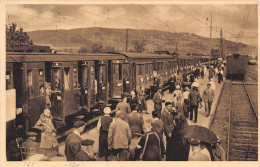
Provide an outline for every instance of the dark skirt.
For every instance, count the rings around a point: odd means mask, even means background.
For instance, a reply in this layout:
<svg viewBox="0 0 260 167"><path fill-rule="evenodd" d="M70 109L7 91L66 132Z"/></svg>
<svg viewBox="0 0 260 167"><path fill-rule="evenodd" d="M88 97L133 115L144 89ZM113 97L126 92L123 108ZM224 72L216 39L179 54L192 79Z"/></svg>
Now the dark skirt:
<svg viewBox="0 0 260 167"><path fill-rule="evenodd" d="M109 152L108 154L108 132L106 131L102 131L101 129L99 139L99 157L106 156L108 156Z"/></svg>

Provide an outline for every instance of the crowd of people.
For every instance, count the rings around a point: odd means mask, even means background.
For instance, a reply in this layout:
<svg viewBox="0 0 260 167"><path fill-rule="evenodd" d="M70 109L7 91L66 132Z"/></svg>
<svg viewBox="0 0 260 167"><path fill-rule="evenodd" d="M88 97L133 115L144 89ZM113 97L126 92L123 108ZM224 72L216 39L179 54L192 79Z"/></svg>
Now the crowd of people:
<svg viewBox="0 0 260 167"><path fill-rule="evenodd" d="M111 115L111 110L108 106L103 109L104 114L98 121L97 128L99 135L98 141L87 139L83 140L82 134L85 128L85 122L81 121L74 122L74 132L68 135L65 141L65 154L67 161L91 161L95 160L114 161L134 161L138 160L145 161L159 161L163 160L170 161L202 161L225 160L225 151L220 145L220 140L214 143L208 143L190 138L184 138L181 132L188 124L187 119L194 120L195 124L198 120L198 108L202 106L203 101L205 109L205 116L208 117L211 113L211 107L214 100L216 87L213 78L207 83L207 87L202 92L198 79L210 74L205 67L195 69L191 76L184 72L182 76L178 74L172 75L169 81L169 92L173 97L166 102L162 99L163 95L161 85L156 85L156 91L153 96L154 107L152 113L152 120L149 124L149 126L145 126L144 121L143 114L148 114L145 90L142 86L139 92L132 91L130 97L123 97L122 102L118 103L115 110L116 114L114 118ZM12 147L13 153L8 155L10 160L15 160L26 159L32 154L43 154L40 160L48 159L47 155L51 152L58 156L63 156L59 151L58 143L56 137L56 130L53 125L51 113L49 109L45 109L34 127L41 131L41 139L39 145L35 140L38 133L28 132L26 141L19 136L13 143L17 143L17 149L25 148L28 157L24 157ZM99 142L98 155L93 150L93 146L94 142ZM217 74L221 73L222 66ZM191 83L185 85L186 81ZM163 109L163 103L166 103Z"/></svg>

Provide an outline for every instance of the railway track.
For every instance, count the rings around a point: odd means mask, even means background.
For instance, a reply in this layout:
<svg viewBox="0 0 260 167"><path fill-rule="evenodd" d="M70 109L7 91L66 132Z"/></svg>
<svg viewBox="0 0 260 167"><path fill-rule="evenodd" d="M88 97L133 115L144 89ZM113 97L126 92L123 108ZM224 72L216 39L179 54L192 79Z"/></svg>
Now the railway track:
<svg viewBox="0 0 260 167"><path fill-rule="evenodd" d="M237 82L235 83L231 82L230 87L230 101L229 124L228 132L227 151L227 160L232 161L258 161L258 117L246 88L245 84L242 82Z"/></svg>

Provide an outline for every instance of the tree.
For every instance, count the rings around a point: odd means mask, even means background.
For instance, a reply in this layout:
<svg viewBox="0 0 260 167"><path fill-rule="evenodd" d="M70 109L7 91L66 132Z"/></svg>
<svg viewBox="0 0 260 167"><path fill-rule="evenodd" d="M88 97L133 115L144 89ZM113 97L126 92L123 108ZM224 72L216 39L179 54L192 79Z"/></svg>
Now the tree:
<svg viewBox="0 0 260 167"><path fill-rule="evenodd" d="M98 53L102 52L103 48L103 47L102 43L94 43L92 46L92 52L94 53Z"/></svg>
<svg viewBox="0 0 260 167"><path fill-rule="evenodd" d="M137 40L133 41L134 49L134 50L139 53L140 53L144 51L144 46L146 45L144 41L140 41Z"/></svg>

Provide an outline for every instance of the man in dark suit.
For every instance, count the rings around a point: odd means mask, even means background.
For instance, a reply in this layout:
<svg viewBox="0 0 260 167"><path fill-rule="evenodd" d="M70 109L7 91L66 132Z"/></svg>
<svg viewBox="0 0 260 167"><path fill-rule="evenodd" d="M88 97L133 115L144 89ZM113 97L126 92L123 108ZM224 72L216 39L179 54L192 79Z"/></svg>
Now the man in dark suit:
<svg viewBox="0 0 260 167"><path fill-rule="evenodd" d="M176 78L173 73L172 75L171 73L171 78L169 79L169 83L170 87L169 88L169 93L173 93L174 89L175 91L175 86Z"/></svg>
<svg viewBox="0 0 260 167"><path fill-rule="evenodd" d="M127 98L125 95L123 98L123 101L117 104L115 111L121 111L123 114L123 120L127 121L128 117L128 113L129 114L131 113L131 109L129 103L127 103Z"/></svg>
<svg viewBox="0 0 260 167"><path fill-rule="evenodd" d="M173 143L172 142L172 132L174 128L174 118L171 112L172 110L172 103L168 102L165 103L165 108L162 112L161 120L163 121L164 127L164 131L166 138L166 160L171 160L172 150L173 152L172 147Z"/></svg>
<svg viewBox="0 0 260 167"><path fill-rule="evenodd" d="M152 131L147 132L141 139L137 146L137 149L141 149L141 154L140 159L144 161L159 161L162 159L164 152L164 146L162 140L161 134L157 132L153 126L153 124L151 130Z"/></svg>
<svg viewBox="0 0 260 167"><path fill-rule="evenodd" d="M81 149L81 144L82 140L81 133L83 133L85 126L85 122L81 121L78 121L74 123L74 127L75 129L73 133L69 134L66 140L65 149L65 154L68 162L69 161L75 161L75 156Z"/></svg>
<svg viewBox="0 0 260 167"><path fill-rule="evenodd" d="M131 114L130 113L128 121L129 125L129 126L131 130L132 136L132 138L136 137L142 134L143 134L144 130L143 131L144 125L143 115L142 114L137 112L137 107L136 105L134 110L134 107L133 110ZM133 107L135 106L131 106Z"/></svg>
<svg viewBox="0 0 260 167"><path fill-rule="evenodd" d="M189 96L188 100L189 98L190 106L190 120L193 120L193 111L195 114L195 118L194 123L198 122L197 121L198 109L198 105L201 101L202 99L197 87L193 87L193 91L190 92Z"/></svg>
<svg viewBox="0 0 260 167"><path fill-rule="evenodd" d="M161 95L162 91L162 87L159 87L153 98L154 105L154 109L157 114L158 114L159 118L161 117L162 103L162 93Z"/></svg>
<svg viewBox="0 0 260 167"><path fill-rule="evenodd" d="M211 107L214 97L214 92L211 88L211 84L209 83L208 82L207 87L204 91L203 93L203 97L202 97L204 100L205 110L205 114L207 118L209 116L211 111Z"/></svg>
<svg viewBox="0 0 260 167"><path fill-rule="evenodd" d="M154 111L153 110L152 115L153 119L151 125L153 125L154 129L155 127L157 131L162 135L163 135L164 125L163 121L158 118L158 114Z"/></svg>

